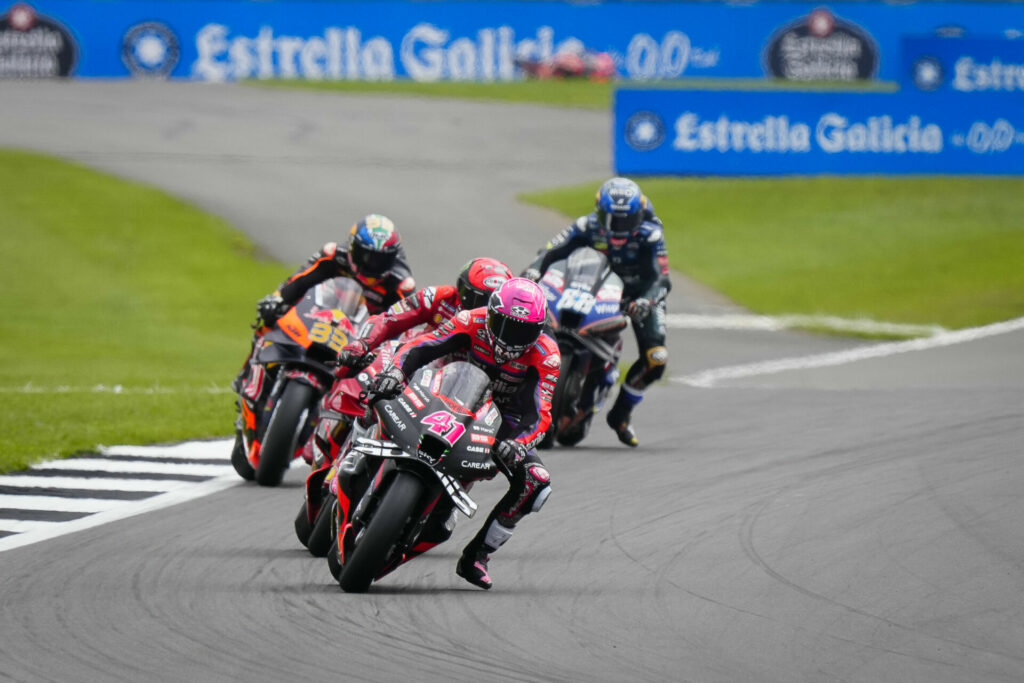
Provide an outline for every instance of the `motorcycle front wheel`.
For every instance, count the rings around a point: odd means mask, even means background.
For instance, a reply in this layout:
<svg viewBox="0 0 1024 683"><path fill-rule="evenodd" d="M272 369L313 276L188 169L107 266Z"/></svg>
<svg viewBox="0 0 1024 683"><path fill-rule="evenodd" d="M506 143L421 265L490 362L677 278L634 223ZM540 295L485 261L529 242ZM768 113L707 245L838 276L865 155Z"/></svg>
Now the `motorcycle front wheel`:
<svg viewBox="0 0 1024 683"><path fill-rule="evenodd" d="M296 449L298 434L302 426L300 421L315 399L315 389L303 382L289 381L275 406L261 446L255 476L257 483L263 486L276 486L280 483Z"/></svg>
<svg viewBox="0 0 1024 683"><path fill-rule="evenodd" d="M344 564L338 578L341 588L347 592L365 592L391 559L395 546L400 540L408 522L416 507L423 492L424 484L415 474L399 471L395 475L366 526L358 535L353 550Z"/></svg>

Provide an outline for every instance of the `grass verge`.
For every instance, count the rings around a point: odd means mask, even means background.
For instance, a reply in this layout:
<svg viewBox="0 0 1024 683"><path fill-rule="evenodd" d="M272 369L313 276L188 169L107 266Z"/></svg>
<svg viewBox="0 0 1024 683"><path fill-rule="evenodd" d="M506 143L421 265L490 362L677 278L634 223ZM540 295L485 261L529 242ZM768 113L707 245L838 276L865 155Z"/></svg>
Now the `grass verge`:
<svg viewBox="0 0 1024 683"><path fill-rule="evenodd" d="M778 179L672 178L637 178L665 224L671 266L721 292L743 306L757 313L827 315L962 328L1024 316L1024 203L1024 179L984 177L875 178L797 177ZM524 195L523 199L574 217L591 211L595 183Z"/></svg>
<svg viewBox="0 0 1024 683"><path fill-rule="evenodd" d="M65 455L101 444L150 442L230 433L234 414L231 394L211 392L228 386L248 349L246 331L252 319L255 300L288 274L283 266L255 261L252 244L222 221L194 209L158 191L103 175L76 165L33 154L0 150L0 252L3 256L0 281L0 352L6 360L0 368L0 391L5 409L0 412L0 472L20 468L40 458Z"/></svg>

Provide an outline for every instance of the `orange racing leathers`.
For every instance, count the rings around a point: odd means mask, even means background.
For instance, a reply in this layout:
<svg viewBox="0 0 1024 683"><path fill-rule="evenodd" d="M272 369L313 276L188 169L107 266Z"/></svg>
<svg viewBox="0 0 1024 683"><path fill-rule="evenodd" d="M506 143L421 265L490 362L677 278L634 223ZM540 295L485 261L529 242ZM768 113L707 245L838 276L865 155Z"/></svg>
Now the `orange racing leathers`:
<svg viewBox="0 0 1024 683"><path fill-rule="evenodd" d="M286 304L293 305L303 296L308 289L323 281L333 277L348 277L360 283L370 315L382 312L394 303L412 293L415 288L415 282L403 250L399 246L399 253L394 265L382 278L372 278L360 275L353 270L347 250L342 246L332 242L326 244L308 260L305 266L292 275L279 287L278 292Z"/></svg>

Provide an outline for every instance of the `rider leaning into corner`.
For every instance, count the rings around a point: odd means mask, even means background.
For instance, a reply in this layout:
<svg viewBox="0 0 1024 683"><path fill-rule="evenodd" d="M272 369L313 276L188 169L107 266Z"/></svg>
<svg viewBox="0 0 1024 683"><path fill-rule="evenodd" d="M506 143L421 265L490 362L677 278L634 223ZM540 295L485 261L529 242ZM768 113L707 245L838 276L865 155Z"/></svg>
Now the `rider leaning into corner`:
<svg viewBox="0 0 1024 683"><path fill-rule="evenodd" d="M666 298L671 286L662 223L655 213L652 205L635 182L626 178L615 177L602 184L595 197L595 211L580 218L549 241L522 275L534 281L539 280L550 264L566 257L578 247L591 247L607 255L612 270L624 281L623 309L631 319L640 355L629 369L615 402L607 415L607 421L622 443L632 447L638 446L639 442L631 421L632 410L642 401L645 389L663 376L668 357L665 322Z"/></svg>
<svg viewBox="0 0 1024 683"><path fill-rule="evenodd" d="M352 226L346 247L330 241L312 256L302 268L288 278L276 291L257 302L258 315L260 320L250 353L234 383L235 391L244 390L243 382L248 370L249 361L263 334L312 287L332 277L349 277L360 284L370 314L378 313L412 293L415 288L415 282L402 247L400 236L391 220L381 215L371 213Z"/></svg>
<svg viewBox="0 0 1024 683"><path fill-rule="evenodd" d="M345 346L339 354L339 365L359 367L364 364L367 355L385 341L396 338L403 333L419 325L425 325L430 331L439 327L460 312L485 306L491 293L513 276L509 267L500 261L490 258L476 258L467 263L460 272L454 285L445 285L426 287L394 304L384 312L372 316L368 319L363 336Z"/></svg>
<svg viewBox="0 0 1024 683"><path fill-rule="evenodd" d="M445 285L426 287L399 301L383 312L372 316L367 320L363 336L347 344L338 355L339 370L335 372L338 377L346 377L352 368L360 368L374 361L374 351L379 345L423 324L427 332L436 329L462 311L486 306L489 295L513 275L509 267L500 261L490 258L476 258L467 263L460 272L455 285ZM322 400L322 408L339 412L342 394L338 384ZM340 427L336 422L322 420L317 425L319 437L325 441L333 437L332 433ZM317 454L313 450L319 447L316 439L310 439L303 450L302 457L311 464ZM454 524L454 511L450 524Z"/></svg>
<svg viewBox="0 0 1024 683"><path fill-rule="evenodd" d="M550 476L534 448L543 437L551 421L550 402L557 380L561 360L557 344L543 332L546 313L546 301L540 286L525 278L511 278L491 295L485 308L463 311L434 331L412 339L399 349L392 364L375 377L374 393L383 398L396 397L414 371L440 357L457 352L467 355L469 361L483 369L491 379L492 396L503 417L491 454L509 481L509 490L495 506L483 526L464 549L455 572L474 585L487 589L493 585L488 573L489 557L510 538L517 524L526 514L538 511L550 495Z"/></svg>

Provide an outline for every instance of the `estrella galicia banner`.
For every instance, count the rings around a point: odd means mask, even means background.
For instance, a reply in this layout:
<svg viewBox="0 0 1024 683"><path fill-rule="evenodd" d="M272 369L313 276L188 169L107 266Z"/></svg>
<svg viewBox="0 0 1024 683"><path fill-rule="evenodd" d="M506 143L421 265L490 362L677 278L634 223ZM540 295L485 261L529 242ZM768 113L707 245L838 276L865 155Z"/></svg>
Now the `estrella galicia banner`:
<svg viewBox="0 0 1024 683"><path fill-rule="evenodd" d="M8 7L0 0L2 17L27 16L22 8L68 32L61 45L78 46L78 52L60 52L51 33L44 43L52 58L26 47L41 34L29 39L16 30L0 32L0 59L12 64L72 63L78 77L182 78L206 81L279 78L353 80L513 80L524 76L517 59L544 60L560 52L588 50L609 53L620 77L628 79L725 78L780 78L792 80L899 80L901 37L906 33L929 34L953 28L984 36L1024 30L1019 3L842 1L823 4L808 2L638 2L611 0L592 2L505 0L486 2L389 0L21 0Z"/></svg>
<svg viewBox="0 0 1024 683"><path fill-rule="evenodd" d="M1024 95L1024 38L979 37L906 36L902 41L903 63L902 79L904 88L926 91L948 90L970 94L986 92L1014 92Z"/></svg>
<svg viewBox="0 0 1024 683"><path fill-rule="evenodd" d="M67 29L57 21L36 11L31 5L19 2L11 6L0 18L0 78L40 78L65 77L72 74L76 64L78 52L75 41Z"/></svg>
<svg viewBox="0 0 1024 683"><path fill-rule="evenodd" d="M616 93L614 128L614 166L621 174L726 175L831 174L1024 174L1024 113L1018 94L986 93L967 98L957 93L875 93L778 91L638 90L622 89Z"/></svg>

